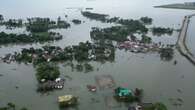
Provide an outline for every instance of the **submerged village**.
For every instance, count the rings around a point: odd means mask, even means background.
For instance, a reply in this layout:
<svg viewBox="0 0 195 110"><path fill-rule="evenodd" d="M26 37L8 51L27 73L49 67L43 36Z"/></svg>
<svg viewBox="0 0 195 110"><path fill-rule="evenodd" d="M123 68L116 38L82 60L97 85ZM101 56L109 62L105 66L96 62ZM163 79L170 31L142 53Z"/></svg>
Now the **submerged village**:
<svg viewBox="0 0 195 110"><path fill-rule="evenodd" d="M180 32L180 29L176 29L172 27L156 27L152 25L154 20L148 16L144 16L139 19L124 18L118 17L112 17L106 14L92 12L93 8L86 8L86 10L81 10L79 14L90 20L108 24L111 26L105 27L92 27L90 31L90 40L74 45L68 45L64 47L53 45L43 45L39 47L22 48L21 51L17 51L0 56L1 62L8 64L16 63L17 64L24 64L33 67L35 71L34 75L37 81L36 90L37 93L43 95L48 95L53 92L58 91L63 91L66 87L66 83L73 78L67 75L62 75L59 64L65 63L65 67L69 67L73 71L88 74L93 71L97 71L100 69L91 64L91 62L102 64L109 62L115 62L116 56L116 51L121 50L132 53L136 55L142 54L143 55L155 54L163 62L167 62L171 61L173 65L177 65L178 61L173 59L177 47L175 43L166 44L160 41L154 41L152 36L156 36L163 37L163 35L168 35L170 36L174 33ZM69 17L67 14L63 17L60 16L56 19L40 17L35 17L23 19L13 19L15 18L5 19L5 16L0 14L0 25L11 31L18 28L26 28L26 33L9 33L2 31L0 33L0 46L9 45L31 44L35 43L58 42L64 38L64 35L54 29L70 29L72 25L78 26L86 22L76 18L68 21L65 19ZM145 102L143 99L145 92L143 88L138 87L134 88L130 88L123 85L118 85L113 76L105 73L98 75L94 78L94 84L86 84L85 88L90 92L87 94L93 94L97 95L103 91L109 91L112 97L108 97L106 104L111 108L116 106L122 103L126 105L126 110L169 110L164 103L159 101L153 102ZM55 101L60 110L69 110L75 109L77 110L80 104L83 100L79 96L65 92L52 100ZM0 107L0 110L32 110L27 107L20 108L13 102L9 102L4 107ZM182 98L177 98L174 104L176 106L182 106L183 100ZM91 100L95 103L100 103L97 99L94 98ZM16 91L20 89L20 87L16 85L15 87ZM0 77L4 77L1 73Z"/></svg>

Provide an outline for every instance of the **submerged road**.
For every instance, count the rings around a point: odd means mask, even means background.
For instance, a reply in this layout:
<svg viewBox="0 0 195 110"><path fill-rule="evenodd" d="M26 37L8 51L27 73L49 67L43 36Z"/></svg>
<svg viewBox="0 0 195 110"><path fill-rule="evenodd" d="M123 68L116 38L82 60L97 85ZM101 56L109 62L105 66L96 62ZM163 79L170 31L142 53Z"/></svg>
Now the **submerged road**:
<svg viewBox="0 0 195 110"><path fill-rule="evenodd" d="M186 16L185 15L183 22L180 33L179 34L178 41L177 42L177 46L180 53L184 56L191 62L195 65L195 58L193 54L191 53L186 45L186 40L188 27L190 20L191 17L195 16L195 14L190 15Z"/></svg>

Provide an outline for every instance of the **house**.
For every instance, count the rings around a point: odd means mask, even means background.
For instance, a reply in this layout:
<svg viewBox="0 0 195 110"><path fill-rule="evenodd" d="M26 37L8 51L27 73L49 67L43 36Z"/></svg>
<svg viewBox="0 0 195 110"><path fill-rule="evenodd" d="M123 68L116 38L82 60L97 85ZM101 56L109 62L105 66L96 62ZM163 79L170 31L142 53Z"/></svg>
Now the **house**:
<svg viewBox="0 0 195 110"><path fill-rule="evenodd" d="M119 87L115 89L115 91L116 95L120 97L133 96L133 92L130 90L126 88Z"/></svg>

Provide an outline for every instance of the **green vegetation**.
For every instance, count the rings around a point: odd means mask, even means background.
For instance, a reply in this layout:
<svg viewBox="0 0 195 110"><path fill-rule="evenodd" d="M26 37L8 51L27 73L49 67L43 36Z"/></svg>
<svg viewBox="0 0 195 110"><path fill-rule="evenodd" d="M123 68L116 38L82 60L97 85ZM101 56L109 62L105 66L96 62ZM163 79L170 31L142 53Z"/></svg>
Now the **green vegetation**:
<svg viewBox="0 0 195 110"><path fill-rule="evenodd" d="M114 26L107 28L103 28L103 29L95 27L93 28L92 29L90 33L91 38L94 40L104 40L104 39L116 41L122 41L126 40L129 33L128 34L127 28L125 28L121 26Z"/></svg>
<svg viewBox="0 0 195 110"><path fill-rule="evenodd" d="M146 27L139 22L135 20L136 21L132 20L120 20L119 23L123 25L121 26L114 26L107 28L103 28L103 29L95 27L93 28L92 29L90 33L91 38L95 40L104 40L104 39L116 41L123 41L127 40L127 36L132 34L135 33L140 32L145 33L149 30Z"/></svg>
<svg viewBox="0 0 195 110"><path fill-rule="evenodd" d="M93 66L89 65L91 64L85 63L84 65L85 69L85 73L92 71L93 71Z"/></svg>
<svg viewBox="0 0 195 110"><path fill-rule="evenodd" d="M55 27L60 28L65 28L65 29L70 27L71 26L67 21L63 20L61 20L61 17L58 17L57 24L57 26Z"/></svg>
<svg viewBox="0 0 195 110"><path fill-rule="evenodd" d="M47 32L50 28L50 24L51 26L55 25L55 22L50 21L50 19L48 18L28 18L27 21L28 19L27 29L28 31L35 32Z"/></svg>
<svg viewBox="0 0 195 110"><path fill-rule="evenodd" d="M4 21L3 24L4 25L8 27L8 28L11 27L22 27L23 23L22 19L17 19L19 20L13 19L9 19L8 21Z"/></svg>
<svg viewBox="0 0 195 110"><path fill-rule="evenodd" d="M166 106L162 103L154 103L156 104L152 104L151 106L144 106L143 109L146 110L168 110Z"/></svg>
<svg viewBox="0 0 195 110"><path fill-rule="evenodd" d="M84 43L80 43L79 45L73 45L71 48L70 46L66 47L63 49L59 47L55 46L45 46L41 48L37 49L32 48L28 49L24 49L20 52L22 53L17 53L17 52L13 55L12 56L16 61L21 62L25 62L34 63L35 65L44 62L55 62L66 61L70 61L75 60L79 62L94 61L101 61L99 62L108 61L114 61L115 53L115 48L111 45L94 45L88 42ZM91 70L91 68L87 65L83 65L88 69L86 70ZM8 57L7 59L9 59Z"/></svg>
<svg viewBox="0 0 195 110"><path fill-rule="evenodd" d="M8 21L4 21L4 19L3 15L0 15L0 25L4 25L8 28L6 29L11 29L17 27L22 27L23 26L23 22L22 19L9 19Z"/></svg>
<svg viewBox="0 0 195 110"><path fill-rule="evenodd" d="M73 19L72 22L75 24L81 24L81 20L77 19Z"/></svg>
<svg viewBox="0 0 195 110"><path fill-rule="evenodd" d="M159 52L160 54L161 59L166 61L170 61L173 57L174 53L174 49L170 47L164 47L166 48L161 48Z"/></svg>
<svg viewBox="0 0 195 110"><path fill-rule="evenodd" d="M88 11L82 11L81 13L83 16L88 18L92 20L96 20L104 22L106 22L108 15L104 14L93 13Z"/></svg>
<svg viewBox="0 0 195 110"><path fill-rule="evenodd" d="M95 20L108 23L115 23L121 18L117 17L109 18L109 15L105 14L93 13L89 11L82 11L81 13L83 16L92 20Z"/></svg>
<svg viewBox="0 0 195 110"><path fill-rule="evenodd" d="M86 12L81 12L83 16L88 17L86 18L97 20L103 22L109 23L113 23L118 24L118 26L114 26L106 28L103 28L93 27L90 33L92 39L95 40L106 40L119 41L119 42L127 40L127 36L131 35L135 33L143 34L144 38L143 36L142 42L146 43L150 43L152 39L144 35L145 34L148 32L148 28L144 25L152 24L153 20L152 18L146 17L142 17L138 20L128 19L124 19L117 17L109 18L109 16L104 14L92 13L93 12L84 11ZM173 33L173 29L169 28L156 27L152 28L152 30L153 34L158 35L167 34L171 35Z"/></svg>
<svg viewBox="0 0 195 110"><path fill-rule="evenodd" d="M16 108L16 105L13 103L10 102L6 104L8 105L4 107L0 107L0 110L17 110ZM20 109L17 109L19 110L28 110L28 109L24 107Z"/></svg>
<svg viewBox="0 0 195 110"><path fill-rule="evenodd" d="M16 43L27 43L40 42L51 41L58 40L62 39L62 35L58 34L60 33L50 32L38 33L34 33L29 35L25 34L8 34L4 32L1 32L0 35L0 44Z"/></svg>
<svg viewBox="0 0 195 110"><path fill-rule="evenodd" d="M59 77L60 73L59 71L59 67L57 66L55 65L57 64L49 63L41 63L37 65L37 67L36 72L37 70L36 76L38 81L41 82L42 79L48 80L52 80L52 81Z"/></svg>
<svg viewBox="0 0 195 110"><path fill-rule="evenodd" d="M153 19L148 17L142 17L140 18L141 22L143 22L145 24L152 24Z"/></svg>
<svg viewBox="0 0 195 110"><path fill-rule="evenodd" d="M119 25L120 26L114 26L106 28L103 28L93 27L90 33L92 39L95 40L108 40L119 41L123 41L127 40L127 36L132 34L135 33L141 33L143 34L148 32L148 30L144 24L141 20L126 19L122 19L118 17L109 18L108 15L103 14L93 13L86 11L87 12L82 12L83 16L87 17L88 18L98 20L104 22L111 23L115 23ZM145 20L143 21L146 22L148 22L147 23L151 21L151 18L145 17L141 19Z"/></svg>
<svg viewBox="0 0 195 110"><path fill-rule="evenodd" d="M147 35L142 35L141 43L145 43L149 44L153 42L152 41L151 37L145 36Z"/></svg>
<svg viewBox="0 0 195 110"><path fill-rule="evenodd" d="M29 18L27 19L28 21L27 25L26 23L27 27L27 30L31 32L46 32L50 29L61 28L69 28L70 26L70 24L63 20L61 20L61 17L58 17L57 24L56 22L51 20L48 18L41 18L38 17L34 18Z"/></svg>
<svg viewBox="0 0 195 110"><path fill-rule="evenodd" d="M80 72L84 71L85 73L90 72L94 70L93 66L88 63L90 61L98 61L102 62L109 61L114 61L115 57L115 50L114 46L110 45L99 45L97 44L95 45L88 42L84 43L82 42L78 45L68 46L64 48L61 48L57 46L45 46L41 48L35 49L36 48L25 49L25 48L20 52L15 52L13 55L9 54L4 58L3 57L4 61L10 61L8 60L14 61L28 63L33 63L36 68L36 75L38 82L42 82L43 78L46 81L53 81L57 78L58 78L60 74L58 66L57 65L53 63L64 62L72 62L72 60L76 61L78 64L76 67L72 64L71 65L72 69L76 68ZM54 83L52 82L45 82L46 88L48 87L46 86ZM43 89L44 91L49 90L47 91L52 90L54 89Z"/></svg>
<svg viewBox="0 0 195 110"><path fill-rule="evenodd" d="M173 29L169 28L158 27L154 27L153 26L152 31L154 35L159 35L166 34L171 35L173 33Z"/></svg>
<svg viewBox="0 0 195 110"><path fill-rule="evenodd" d="M145 25L140 22L139 20L127 19L120 19L117 23L122 25L128 29L126 30L132 33L140 32L141 33L147 33L148 31L148 30Z"/></svg>
<svg viewBox="0 0 195 110"><path fill-rule="evenodd" d="M76 65L76 69L78 72L82 72L84 69L83 65L82 64L78 64Z"/></svg>

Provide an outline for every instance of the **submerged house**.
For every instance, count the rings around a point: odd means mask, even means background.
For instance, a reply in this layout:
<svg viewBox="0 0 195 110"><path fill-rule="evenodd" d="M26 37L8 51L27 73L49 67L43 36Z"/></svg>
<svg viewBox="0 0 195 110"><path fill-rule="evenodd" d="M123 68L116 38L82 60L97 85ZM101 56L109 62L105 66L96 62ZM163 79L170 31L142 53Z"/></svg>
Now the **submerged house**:
<svg viewBox="0 0 195 110"><path fill-rule="evenodd" d="M119 87L115 89L116 96L121 97L127 97L135 95L134 94L132 91L126 88L123 88Z"/></svg>
<svg viewBox="0 0 195 110"><path fill-rule="evenodd" d="M54 81L49 80L47 82L45 79L41 79L41 82L43 82L39 84L38 87L37 91L41 92L45 92L50 91L56 89L62 89L64 87L65 79L58 78Z"/></svg>
<svg viewBox="0 0 195 110"><path fill-rule="evenodd" d="M114 96L117 101L124 102L139 102L142 97L142 90L137 88L136 87L135 91L125 88L119 87L115 89L115 96Z"/></svg>

